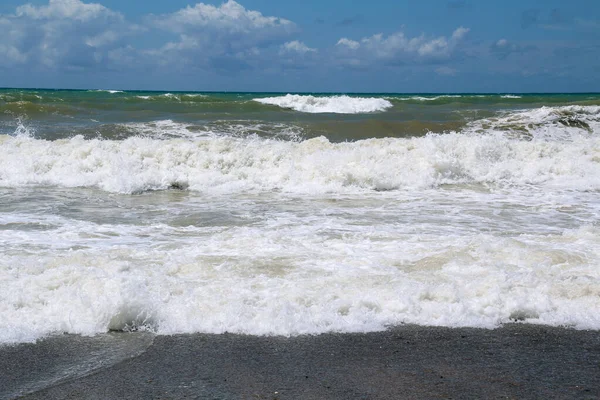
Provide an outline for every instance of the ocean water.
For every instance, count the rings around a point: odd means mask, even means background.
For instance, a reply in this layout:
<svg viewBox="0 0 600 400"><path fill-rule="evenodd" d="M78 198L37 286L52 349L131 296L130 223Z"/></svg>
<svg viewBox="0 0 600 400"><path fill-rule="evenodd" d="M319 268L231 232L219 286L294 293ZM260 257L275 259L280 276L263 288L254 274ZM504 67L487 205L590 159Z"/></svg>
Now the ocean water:
<svg viewBox="0 0 600 400"><path fill-rule="evenodd" d="M458 95L391 94L182 93L103 91L65 91L2 89L0 93L0 343L25 342L63 332L91 335L112 330L150 330L157 333L233 332L257 335L283 335L375 331L402 324L493 328L513 321L600 330L600 94L470 94Z"/></svg>

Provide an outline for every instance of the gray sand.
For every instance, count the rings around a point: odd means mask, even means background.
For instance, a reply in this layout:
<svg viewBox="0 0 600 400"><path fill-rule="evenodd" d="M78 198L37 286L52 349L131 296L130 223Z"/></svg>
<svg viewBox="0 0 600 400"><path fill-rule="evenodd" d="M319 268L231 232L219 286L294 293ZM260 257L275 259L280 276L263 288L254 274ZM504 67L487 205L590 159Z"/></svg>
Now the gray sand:
<svg viewBox="0 0 600 400"><path fill-rule="evenodd" d="M177 399L185 398L214 399L394 399L531 398L588 399L600 398L600 332L524 325L510 325L495 330L442 328L403 326L384 332L364 334L330 334L295 337L257 337L231 334L215 335L206 334L159 336L147 333L114 333L90 337L67 335L54 337L31 344L0 347L0 398L7 399L22 396L28 399Z"/></svg>

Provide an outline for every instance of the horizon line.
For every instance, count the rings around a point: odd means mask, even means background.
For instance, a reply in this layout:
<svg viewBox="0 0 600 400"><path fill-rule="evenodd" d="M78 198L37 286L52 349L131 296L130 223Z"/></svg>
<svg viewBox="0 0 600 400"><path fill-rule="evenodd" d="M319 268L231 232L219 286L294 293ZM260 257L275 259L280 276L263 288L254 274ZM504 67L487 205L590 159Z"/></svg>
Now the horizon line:
<svg viewBox="0 0 600 400"><path fill-rule="evenodd" d="M432 92L428 91L420 92L404 92L386 91L382 92L378 91L284 91L251 91L229 90L176 90L154 89L115 89L93 88L67 88L45 87L10 87L0 87L0 90L41 90L64 91L85 91L108 92L114 91L117 92L147 92L180 93L225 93L240 94L244 93L251 94L342 94L350 95L365 94L408 95L504 95L508 94L521 95L548 95L559 94L574 95L591 94L600 95L600 92L591 91L589 92L578 91L568 92L553 92L549 91L539 92L519 92L515 91L505 92L485 92L481 91L463 92Z"/></svg>

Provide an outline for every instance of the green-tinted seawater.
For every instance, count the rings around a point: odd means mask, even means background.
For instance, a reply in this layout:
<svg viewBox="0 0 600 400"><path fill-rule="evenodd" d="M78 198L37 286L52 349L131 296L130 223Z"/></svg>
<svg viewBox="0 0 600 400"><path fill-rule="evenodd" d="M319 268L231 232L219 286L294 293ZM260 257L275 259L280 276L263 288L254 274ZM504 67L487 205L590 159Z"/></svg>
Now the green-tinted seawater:
<svg viewBox="0 0 600 400"><path fill-rule="evenodd" d="M600 105L600 94L384 94L380 93L360 94L334 94L312 93L302 94L306 98L322 99L335 98L328 105L336 107L335 96L383 100L392 104L388 109L363 113L319 112L317 103L315 112L302 112L286 106L258 103L255 99L284 97L286 93L212 93L70 90L0 89L0 134L13 134L19 126L25 126L39 138L56 139L82 135L87 138L120 139L146 133L157 123L176 125L190 136L195 132L223 133L241 135L256 134L260 136L297 140L323 136L334 142L359 140L369 138L421 136L431 132L436 133L459 131L472 121L491 117L505 111L572 105L589 106ZM146 130L140 130L140 125L133 124L149 124ZM343 98L337 103L338 107L344 102ZM167 136L175 133L164 130Z"/></svg>

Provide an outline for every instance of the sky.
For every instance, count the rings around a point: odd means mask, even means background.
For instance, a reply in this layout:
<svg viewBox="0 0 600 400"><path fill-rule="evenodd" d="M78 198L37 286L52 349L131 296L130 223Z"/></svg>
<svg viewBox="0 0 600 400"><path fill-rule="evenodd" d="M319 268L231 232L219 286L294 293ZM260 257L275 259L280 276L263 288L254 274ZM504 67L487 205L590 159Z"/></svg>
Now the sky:
<svg viewBox="0 0 600 400"><path fill-rule="evenodd" d="M468 0L373 0L369 1L307 0L299 2L264 0L193 1L113 0L43 0L36 1L3 0L0 9L0 87L208 91L319 92L397 92L401 93L484 92L600 92L600 0L514 0L494 1Z"/></svg>

